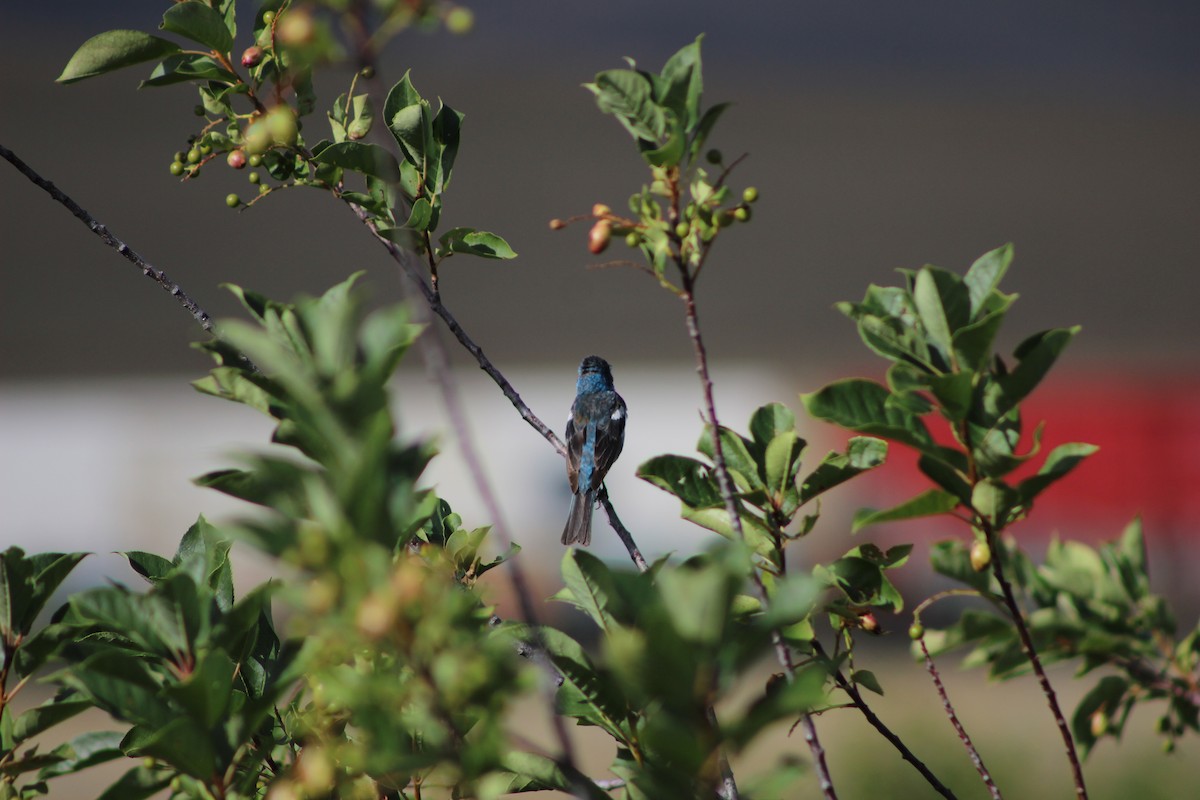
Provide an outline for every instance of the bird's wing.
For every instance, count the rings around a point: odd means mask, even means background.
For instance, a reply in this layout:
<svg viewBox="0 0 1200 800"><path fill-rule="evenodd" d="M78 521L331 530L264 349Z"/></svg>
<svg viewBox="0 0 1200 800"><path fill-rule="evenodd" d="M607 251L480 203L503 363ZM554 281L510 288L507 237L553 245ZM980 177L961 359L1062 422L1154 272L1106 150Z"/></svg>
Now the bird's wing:
<svg viewBox="0 0 1200 800"><path fill-rule="evenodd" d="M595 466L591 488L598 489L610 468L622 451L627 413L626 405L620 396L613 393L614 401L609 405L611 410L606 414L600 416L596 423Z"/></svg>
<svg viewBox="0 0 1200 800"><path fill-rule="evenodd" d="M570 486L573 493L578 491L578 478L581 455L586 434L586 422L580 420L581 425L576 426L576 414L573 406L571 415L568 419L565 434L565 441L567 449L567 470Z"/></svg>

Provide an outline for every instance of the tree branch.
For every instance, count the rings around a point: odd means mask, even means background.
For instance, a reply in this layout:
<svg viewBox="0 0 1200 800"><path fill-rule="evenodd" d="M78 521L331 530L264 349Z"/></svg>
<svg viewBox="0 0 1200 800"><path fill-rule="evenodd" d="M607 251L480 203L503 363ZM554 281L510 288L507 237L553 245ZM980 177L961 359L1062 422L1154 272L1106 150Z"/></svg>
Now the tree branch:
<svg viewBox="0 0 1200 800"><path fill-rule="evenodd" d="M31 181L48 193L51 197L69 210L106 244L114 249L140 269L144 275L157 283L177 300L180 304L207 333L213 333L213 323L208 313L201 307L177 284L170 280L165 273L144 260L140 255L112 233L52 182L44 178L6 147L0 144L0 155Z"/></svg>

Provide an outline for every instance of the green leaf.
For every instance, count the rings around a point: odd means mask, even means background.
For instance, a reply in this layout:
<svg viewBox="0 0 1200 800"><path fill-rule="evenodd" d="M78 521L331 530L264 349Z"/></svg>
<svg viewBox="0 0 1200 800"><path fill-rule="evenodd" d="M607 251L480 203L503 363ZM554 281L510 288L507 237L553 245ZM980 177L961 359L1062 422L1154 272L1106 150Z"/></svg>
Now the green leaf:
<svg viewBox="0 0 1200 800"><path fill-rule="evenodd" d="M776 436L767 446L763 459L763 474L769 496L773 498L779 498L794 490L794 483L801 465L800 459L806 444L793 430Z"/></svg>
<svg viewBox="0 0 1200 800"><path fill-rule="evenodd" d="M140 575L151 583L155 583L168 575L175 566L174 562L157 555L141 551L126 551L122 553L128 560L131 567Z"/></svg>
<svg viewBox="0 0 1200 800"><path fill-rule="evenodd" d="M212 728L225 715L233 693L233 681L237 667L224 651L216 649L203 654L187 677L166 689L166 693L178 702L183 709L204 729Z"/></svg>
<svg viewBox="0 0 1200 800"><path fill-rule="evenodd" d="M821 494L850 479L885 462L888 450L887 442L871 437L851 437L847 445L847 452L843 454L831 451L814 470L803 481L800 488L800 505L808 502Z"/></svg>
<svg viewBox="0 0 1200 800"><path fill-rule="evenodd" d="M601 72L596 75L595 82L583 86L594 94L598 106L603 113L614 115L621 124L636 139L658 144L667 138L667 120L663 109L654 101L651 83L643 74L634 70L621 69Z"/></svg>
<svg viewBox="0 0 1200 800"><path fill-rule="evenodd" d="M702 33L695 41L683 47L669 58L661 72L666 88L659 100L663 106L671 109L682 124L685 131L691 132L700 118L699 107L703 89L701 55L701 42L703 38Z"/></svg>
<svg viewBox="0 0 1200 800"><path fill-rule="evenodd" d="M556 789L568 793L583 792L582 796L590 800L610 800L609 794L603 791L591 781L578 775L572 776L565 774L558 763L547 757L521 751L507 750L500 756L500 767L514 774L513 782L501 790L509 792L518 792Z"/></svg>
<svg viewBox="0 0 1200 800"><path fill-rule="evenodd" d="M720 643L730 618L730 602L737 584L731 581L731 577L720 562L692 560L679 567L663 569L657 576L657 583L668 614L676 631L683 640L711 647Z"/></svg>
<svg viewBox="0 0 1200 800"><path fill-rule="evenodd" d="M955 422L960 421L966 418L971 409L971 405L973 385L973 375L969 372L955 372L942 375L931 376L929 383L930 390L941 407L943 415L949 420Z"/></svg>
<svg viewBox="0 0 1200 800"><path fill-rule="evenodd" d="M917 273L913 294L914 303L927 333L945 360L944 368L950 368L952 356L952 335L969 320L969 302L966 289L957 275L937 267L925 266Z"/></svg>
<svg viewBox="0 0 1200 800"><path fill-rule="evenodd" d="M722 115L732 104L724 102L713 105L707 109L692 134L692 138L688 150L688 160L694 162L698 159L711 132Z"/></svg>
<svg viewBox="0 0 1200 800"><path fill-rule="evenodd" d="M420 232L424 232L428 230L433 219L433 209L430 203L426 198L422 197L414 201L408 218L404 225L405 228Z"/></svg>
<svg viewBox="0 0 1200 800"><path fill-rule="evenodd" d="M1085 758L1105 731L1115 735L1119 733L1119 727L1113 731L1113 726L1118 724L1117 716L1122 702L1130 688L1128 679L1118 676L1105 676L1080 701L1072 717L1071 725L1073 735ZM1093 716L1097 714L1103 715L1106 721L1099 736L1093 729Z"/></svg>
<svg viewBox="0 0 1200 800"><path fill-rule="evenodd" d="M207 731L199 728L191 718L181 716L173 719L161 727L153 728L138 724L129 731L121 743L121 750L130 757L140 757L149 756L160 760L193 777L203 780L209 780L217 766L217 756Z"/></svg>
<svg viewBox="0 0 1200 800"><path fill-rule="evenodd" d="M849 675L851 682L864 687L878 695L883 696L884 690L873 672L866 670L856 670Z"/></svg>
<svg viewBox="0 0 1200 800"><path fill-rule="evenodd" d="M886 387L874 381L862 379L845 379L830 384L815 392L801 395L801 399L808 412L816 418L832 422L848 429L892 439L936 455L939 449L934 442L925 425L916 415L886 403L891 394Z"/></svg>
<svg viewBox="0 0 1200 800"><path fill-rule="evenodd" d="M976 320L987 299L998 286L1013 260L1013 247L1010 243L982 255L971 266L962 280L967 289L970 307L970 319Z"/></svg>
<svg viewBox="0 0 1200 800"><path fill-rule="evenodd" d="M879 510L864 508L856 512L852 525L852 533L856 533L864 528L878 523L912 519L943 514L953 510L960 504L959 498L952 494L939 489L932 489L889 509Z"/></svg>
<svg viewBox="0 0 1200 800"><path fill-rule="evenodd" d="M103 731L84 733L55 748L53 754L62 758L58 762L43 769L39 776L40 780L78 772L89 767L124 757L120 745L123 733Z"/></svg>
<svg viewBox="0 0 1200 800"><path fill-rule="evenodd" d="M327 164L360 173L392 184L400 182L400 167L394 156L380 145L348 141L330 145L313 159L318 163Z"/></svg>
<svg viewBox="0 0 1200 800"><path fill-rule="evenodd" d="M56 81L63 84L68 84L136 64L159 59L179 51L179 46L168 40L138 31L126 30L112 30L97 35L86 41L73 55Z"/></svg>
<svg viewBox="0 0 1200 800"><path fill-rule="evenodd" d="M639 466L637 472L638 477L678 497L687 509L719 508L724 506L724 501L720 493L710 467L697 459L673 455L665 455L650 459Z"/></svg>
<svg viewBox="0 0 1200 800"><path fill-rule="evenodd" d="M461 253L495 259L512 259L517 255L503 238L495 234L466 227L457 227L448 231L439 238L442 248L453 253Z"/></svg>
<svg viewBox="0 0 1200 800"><path fill-rule="evenodd" d="M153 69L149 77L140 83L139 88L164 86L193 81L211 81L227 84L237 83L237 76L227 70L217 61L210 56L187 53L179 53L168 56Z"/></svg>
<svg viewBox="0 0 1200 800"><path fill-rule="evenodd" d="M26 710L14 719L12 730L12 739L16 742L23 742L68 719L75 716L92 707L91 703L85 700L54 697L37 707Z"/></svg>
<svg viewBox="0 0 1200 800"><path fill-rule="evenodd" d="M764 447L781 434L793 432L795 428L795 417L792 411L786 406L780 403L770 403L755 410L751 418L749 428L753 439L760 448Z"/></svg>
<svg viewBox="0 0 1200 800"><path fill-rule="evenodd" d="M203 44L222 54L228 54L233 44L233 37L223 17L207 3L196 0L187 0L171 6L164 14L162 28Z"/></svg>
<svg viewBox="0 0 1200 800"><path fill-rule="evenodd" d="M619 598L611 575L604 563L594 556L571 547L564 554L562 562L562 571L564 582L575 605L589 615L602 630L608 631L618 622L611 613L610 604L619 604Z"/></svg>
<svg viewBox="0 0 1200 800"><path fill-rule="evenodd" d="M972 508L979 514L991 522L996 529L1002 528L1008 523L1010 514L1020 499L1018 493L1002 481L988 479L979 481L973 488L971 500Z"/></svg>
<svg viewBox="0 0 1200 800"><path fill-rule="evenodd" d="M1055 482L1068 474L1088 457L1098 450L1097 446L1084 443L1067 443L1054 448L1047 457L1036 475L1021 481L1017 487L1022 503L1027 506L1043 491Z"/></svg>
<svg viewBox="0 0 1200 800"><path fill-rule="evenodd" d="M722 426L718 429L722 451L726 466L739 490L744 491L760 490L765 488L759 473L758 465L750 453L750 443L736 432ZM713 428L707 425L697 445L698 451L705 455L715 463L716 459L713 439Z"/></svg>
<svg viewBox="0 0 1200 800"><path fill-rule="evenodd" d="M129 770L95 799L98 800L146 800L166 788L170 783L173 777L170 772L137 766Z"/></svg>
<svg viewBox="0 0 1200 800"><path fill-rule="evenodd" d="M1080 330L1079 326L1049 330L1031 336L1019 345L1013 353L1019 361L1010 374L999 379L1003 392L1003 399L998 408L999 414L1003 414L1021 402L1041 381L1070 341Z"/></svg>

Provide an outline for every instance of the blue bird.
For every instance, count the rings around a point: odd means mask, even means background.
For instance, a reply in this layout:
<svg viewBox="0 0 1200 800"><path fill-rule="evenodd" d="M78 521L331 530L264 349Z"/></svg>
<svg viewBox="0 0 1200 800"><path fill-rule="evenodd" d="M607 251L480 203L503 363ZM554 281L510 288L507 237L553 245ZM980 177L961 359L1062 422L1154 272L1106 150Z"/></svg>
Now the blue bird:
<svg viewBox="0 0 1200 800"><path fill-rule="evenodd" d="M565 546L576 542L587 547L591 538L591 523L596 496L608 471L622 451L627 413L625 401L615 392L610 365L597 355L584 358L579 368L576 395L567 424L565 437L568 451L567 471L571 489L574 495L569 516L561 539Z"/></svg>

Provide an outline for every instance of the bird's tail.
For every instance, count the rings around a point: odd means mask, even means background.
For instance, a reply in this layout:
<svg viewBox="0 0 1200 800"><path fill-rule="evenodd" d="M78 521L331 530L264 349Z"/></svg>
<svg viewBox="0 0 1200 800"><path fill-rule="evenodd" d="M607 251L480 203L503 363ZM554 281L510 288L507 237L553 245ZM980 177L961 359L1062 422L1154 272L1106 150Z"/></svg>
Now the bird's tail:
<svg viewBox="0 0 1200 800"><path fill-rule="evenodd" d="M578 543L582 546L589 546L591 537L591 526L595 496L594 492L589 491L574 494L569 516L562 535L562 544L567 545Z"/></svg>

